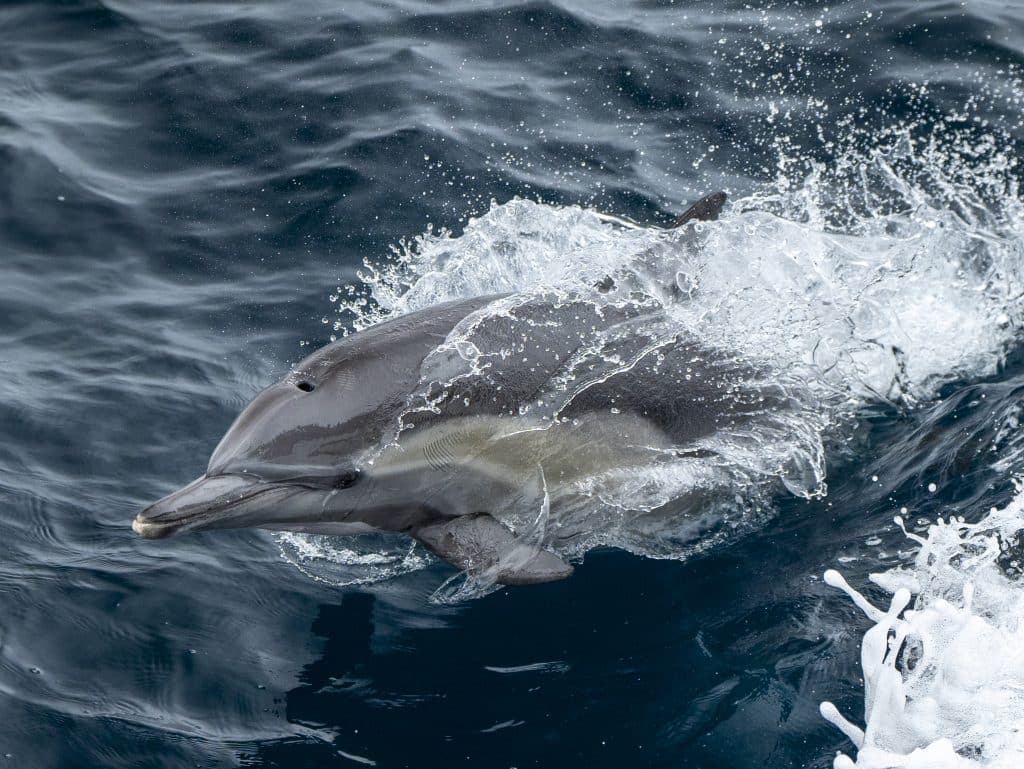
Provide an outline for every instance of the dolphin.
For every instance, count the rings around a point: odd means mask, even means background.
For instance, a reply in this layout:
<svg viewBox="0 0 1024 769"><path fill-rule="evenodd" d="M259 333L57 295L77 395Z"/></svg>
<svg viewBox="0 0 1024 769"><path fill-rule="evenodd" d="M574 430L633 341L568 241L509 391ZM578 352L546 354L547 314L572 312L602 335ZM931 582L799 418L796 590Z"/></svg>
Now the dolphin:
<svg viewBox="0 0 1024 769"><path fill-rule="evenodd" d="M205 529L252 527L333 535L355 535L376 530L406 533L441 558L473 576L503 584L530 584L566 578L574 567L552 549L555 537L544 531L544 521L572 517L595 475L701 453L700 440L723 429L741 429L766 411L785 407L784 397L750 385L760 372L678 330L656 303L626 299L600 302L587 295L550 293L532 295L502 294L451 301L382 321L321 348L295 366L287 376L259 393L237 418L213 452L204 475L141 511L131 526L146 539ZM725 199L721 193L702 199L675 223L716 217Z"/></svg>

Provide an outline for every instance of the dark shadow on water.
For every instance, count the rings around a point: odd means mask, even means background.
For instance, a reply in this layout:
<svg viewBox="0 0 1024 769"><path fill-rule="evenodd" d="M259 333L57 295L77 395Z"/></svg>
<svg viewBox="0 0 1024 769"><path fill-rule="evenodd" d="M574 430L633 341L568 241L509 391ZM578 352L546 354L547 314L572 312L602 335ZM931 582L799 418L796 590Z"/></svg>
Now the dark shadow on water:
<svg viewBox="0 0 1024 769"><path fill-rule="evenodd" d="M292 767L347 766L366 758L383 767L526 766L765 767L804 767L809 753L821 755L824 768L841 740L817 715L817 696L844 699L843 693L818 688L841 685L834 677L850 670L856 657L856 638L848 638L835 650L821 628L821 589L801 599L773 600L779 579L742 549L690 564L650 561L611 551L592 553L573 579L563 583L507 590L463 606L441 627L396 629L385 600L367 593L350 592L337 604L321 605L311 632L325 640L320 658L303 669L299 684L284 698L288 722L317 730L320 736L267 743L243 759L245 765ZM837 602L836 622L843 621L846 607Z"/></svg>

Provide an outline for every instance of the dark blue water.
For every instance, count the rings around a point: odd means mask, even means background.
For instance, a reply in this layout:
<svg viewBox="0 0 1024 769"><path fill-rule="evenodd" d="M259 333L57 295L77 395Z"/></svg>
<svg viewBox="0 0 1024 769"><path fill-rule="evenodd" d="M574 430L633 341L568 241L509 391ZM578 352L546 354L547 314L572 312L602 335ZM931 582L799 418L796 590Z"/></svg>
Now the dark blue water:
<svg viewBox="0 0 1024 769"><path fill-rule="evenodd" d="M830 460L829 496L809 502L779 493L773 519L758 531L689 561L651 560L612 550L591 551L570 581L497 593L450 607L427 601L452 571L444 564L371 586L340 588L313 580L282 558L277 542L266 532L209 532L153 544L136 538L128 525L139 508L199 474L219 437L249 398L331 334L329 293L357 279L364 259L385 264L395 243L434 226L460 231L468 217L515 196L592 208L659 223L711 188L747 194L780 179L779 157L830 167L848 136L902 128L925 136L943 121L958 120L965 136L997 135L1012 148L1024 137L1012 82L1024 63L1024 10L997 2L703 3L402 2L195 4L152 2L5 3L0 9L0 573L0 764L22 767L348 766L413 767L827 767L845 741L816 711L825 698L856 714L862 694L857 655L863 621L817 579L840 556L858 556L845 570L852 583L894 563L903 544L890 519L901 505L926 518L950 506L974 516L1010 497L1011 482L993 463L1024 383L1024 364L1014 354L996 376L953 378L934 402L869 408ZM978 190L979 207L999 206L987 190ZM864 542L877 533L889 559Z"/></svg>

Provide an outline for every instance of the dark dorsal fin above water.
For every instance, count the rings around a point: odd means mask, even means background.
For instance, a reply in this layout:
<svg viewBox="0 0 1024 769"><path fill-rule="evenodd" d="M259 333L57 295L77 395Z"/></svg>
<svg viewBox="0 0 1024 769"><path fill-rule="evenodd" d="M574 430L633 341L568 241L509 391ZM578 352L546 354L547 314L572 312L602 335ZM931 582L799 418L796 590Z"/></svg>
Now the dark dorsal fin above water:
<svg viewBox="0 0 1024 769"><path fill-rule="evenodd" d="M684 212L662 229L668 230L677 229L692 221L711 221L717 219L727 199L725 191L718 191L705 196L693 204ZM616 278L609 274L593 285L599 292L606 293L616 288Z"/></svg>
<svg viewBox="0 0 1024 769"><path fill-rule="evenodd" d="M682 226L691 221L711 221L717 219L727 199L726 192L718 191L705 196L699 200L669 224L665 229L674 229Z"/></svg>

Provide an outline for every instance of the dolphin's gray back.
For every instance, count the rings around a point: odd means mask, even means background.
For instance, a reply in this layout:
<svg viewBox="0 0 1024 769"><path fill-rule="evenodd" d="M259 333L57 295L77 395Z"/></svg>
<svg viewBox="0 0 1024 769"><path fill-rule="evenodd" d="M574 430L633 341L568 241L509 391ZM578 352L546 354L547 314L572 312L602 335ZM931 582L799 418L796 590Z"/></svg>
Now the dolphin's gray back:
<svg viewBox="0 0 1024 769"><path fill-rule="evenodd" d="M736 430L756 417L786 409L788 401L764 370L706 345L671 320L660 306L638 302L611 302L605 298L540 294L485 296L441 304L390 319L319 350L300 364L294 375L253 402L248 413L259 428L236 431L280 468L309 476L320 466L332 471L361 452L374 453L408 429L427 430L460 418L511 417L542 425L612 415L639 417L656 427L672 445L683 451L693 442L722 430ZM232 443L231 431L216 453L210 468L221 470L219 454L256 472L262 469L260 458ZM301 429L280 429L261 414L263 399L271 409L288 400L288 418ZM305 399L294 387L306 377L316 383L316 397Z"/></svg>
<svg viewBox="0 0 1024 769"><path fill-rule="evenodd" d="M571 420L594 414L633 414L654 423L676 445L683 446L723 428L735 428L759 414L785 407L785 394L766 383L765 371L704 345L673 323L659 307L642 304L600 304L585 297L496 297L489 308L463 324L454 326L447 344L426 354L403 420L406 425L425 428L456 416L532 416L540 420Z"/></svg>

